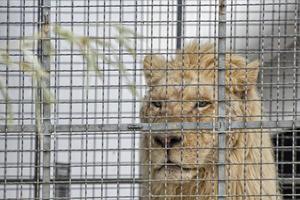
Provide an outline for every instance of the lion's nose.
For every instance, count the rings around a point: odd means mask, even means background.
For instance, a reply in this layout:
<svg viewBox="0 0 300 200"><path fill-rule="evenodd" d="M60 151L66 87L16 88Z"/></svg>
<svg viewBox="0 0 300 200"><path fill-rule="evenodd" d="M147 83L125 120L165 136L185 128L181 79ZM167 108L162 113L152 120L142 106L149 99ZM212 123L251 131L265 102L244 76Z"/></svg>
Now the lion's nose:
<svg viewBox="0 0 300 200"><path fill-rule="evenodd" d="M177 144L180 144L181 143L183 139L182 136L178 135L174 136L176 135L170 135L168 136L154 136L154 142L162 147L172 147Z"/></svg>

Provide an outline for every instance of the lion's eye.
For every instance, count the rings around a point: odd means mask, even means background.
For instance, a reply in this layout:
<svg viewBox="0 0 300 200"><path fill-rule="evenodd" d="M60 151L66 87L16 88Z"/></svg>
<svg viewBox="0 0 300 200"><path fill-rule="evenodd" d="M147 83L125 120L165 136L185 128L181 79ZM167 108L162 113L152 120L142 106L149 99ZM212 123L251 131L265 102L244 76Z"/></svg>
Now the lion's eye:
<svg viewBox="0 0 300 200"><path fill-rule="evenodd" d="M157 101L151 101L151 104L156 107L159 108L163 107L162 106L162 103Z"/></svg>
<svg viewBox="0 0 300 200"><path fill-rule="evenodd" d="M211 104L209 101L202 100L204 101L199 101L195 104L195 108L202 108L207 106Z"/></svg>

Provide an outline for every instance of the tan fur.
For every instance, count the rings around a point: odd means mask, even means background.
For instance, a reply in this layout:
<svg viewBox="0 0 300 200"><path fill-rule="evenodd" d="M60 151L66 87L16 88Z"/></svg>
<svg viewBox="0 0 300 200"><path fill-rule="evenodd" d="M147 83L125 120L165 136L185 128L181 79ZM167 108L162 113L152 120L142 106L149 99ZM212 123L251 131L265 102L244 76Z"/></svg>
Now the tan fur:
<svg viewBox="0 0 300 200"><path fill-rule="evenodd" d="M217 82L217 57L214 53L213 45L209 44L200 47L197 43L193 42L168 62L163 57L156 55L146 56L144 60L144 70L147 83L150 88L140 112L142 122L148 123L159 122L179 122L183 121L194 122L211 122L216 115L217 105L217 87L213 87ZM166 134L165 132L159 133L144 134L142 141L143 150L141 159L143 166L142 172L144 182L142 192L143 199L185 199L216 199L218 182L217 177L217 151L213 149L217 144L217 134L211 130L201 131L170 132L167 134L182 134L184 138L182 143L168 150L168 155L172 161L183 167L191 168L191 170L165 169L157 170L164 165L167 150L156 144L153 139L155 134ZM276 180L277 176L274 161L270 134L259 130L231 130L226 135L226 144L228 148L226 155L226 191L227 199L247 199L251 200L258 199L281 199ZM246 65L246 61L242 56L227 54L226 59L226 98L231 101L227 106L227 115L231 121L261 121L261 107L255 84L257 80L259 64L257 60ZM199 99L210 101L210 105L204 108L195 108L195 104ZM153 106L149 101L172 100L171 102L164 101L161 109Z"/></svg>

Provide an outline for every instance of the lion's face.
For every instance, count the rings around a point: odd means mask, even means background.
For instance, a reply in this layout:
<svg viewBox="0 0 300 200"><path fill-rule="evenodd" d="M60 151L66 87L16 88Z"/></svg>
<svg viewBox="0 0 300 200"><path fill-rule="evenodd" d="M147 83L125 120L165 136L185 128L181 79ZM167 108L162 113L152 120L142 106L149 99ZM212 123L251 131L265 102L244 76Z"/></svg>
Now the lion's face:
<svg viewBox="0 0 300 200"><path fill-rule="evenodd" d="M161 57L157 56L147 56L144 61L144 65L145 75L149 90L145 97L141 112L142 122L150 123L181 122L211 122L217 117L217 85L216 87L217 72L214 67L214 62L204 57L200 57L196 64L207 67L206 70L196 70L191 57L189 61L179 62L176 58L168 63ZM143 156L146 172L150 174L151 178L157 180L180 181L193 179L201 166L214 161L214 149L217 140L216 135L212 130L198 130L184 131L180 130L174 131L162 131L158 132L144 133L143 146L146 150ZM230 93L231 99L241 99L239 96L239 91L228 89L226 93ZM240 103L237 101L230 107L235 108L232 113L242 113ZM184 62L184 66L179 65Z"/></svg>
<svg viewBox="0 0 300 200"><path fill-rule="evenodd" d="M215 91L212 81L203 76L195 76L191 73L189 74L185 73L184 85L182 85L180 77L183 73L174 71L163 77L157 83L157 85L151 88L146 98L143 108L143 116L144 121L155 123L160 122L205 122L212 121L213 117L216 113ZM201 164L205 163L209 157L210 152L216 141L215 135L210 132L190 131L164 131L151 134L145 134L145 142L149 149L151 149L149 157L153 168L154 178L159 179L190 179L196 175L197 170Z"/></svg>

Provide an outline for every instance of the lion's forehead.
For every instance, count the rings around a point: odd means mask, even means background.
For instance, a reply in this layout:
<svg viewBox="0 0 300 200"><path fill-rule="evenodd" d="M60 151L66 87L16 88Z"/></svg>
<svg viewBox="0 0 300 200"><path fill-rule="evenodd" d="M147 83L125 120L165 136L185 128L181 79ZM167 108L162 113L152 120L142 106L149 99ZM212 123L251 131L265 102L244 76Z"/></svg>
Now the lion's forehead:
<svg viewBox="0 0 300 200"><path fill-rule="evenodd" d="M156 85L154 85L150 91L150 96L157 98L166 99L174 99L172 98L181 99L196 99L203 98L213 100L216 95L216 88L214 87L213 80L209 80L207 77L200 75L195 74L194 76L190 75L187 77L180 76L180 73L170 73L159 80Z"/></svg>
<svg viewBox="0 0 300 200"><path fill-rule="evenodd" d="M207 76L207 74L201 71L197 70L186 70L188 71L182 70L175 70L171 71L166 71L163 75L160 81L160 82L175 83L179 84L198 83L209 83L213 84L214 82L215 81L211 78Z"/></svg>

